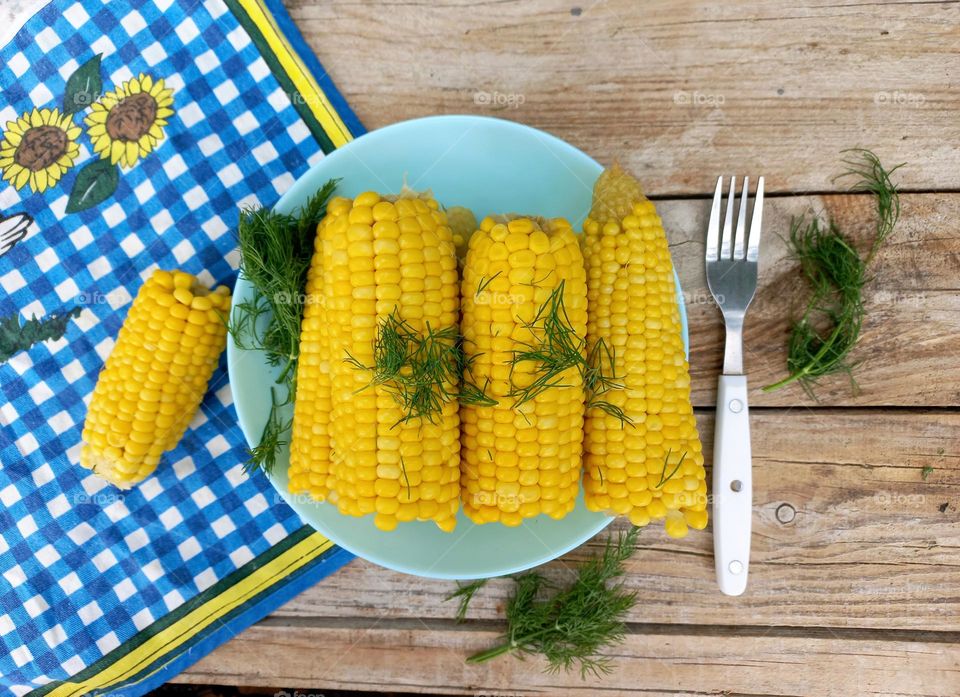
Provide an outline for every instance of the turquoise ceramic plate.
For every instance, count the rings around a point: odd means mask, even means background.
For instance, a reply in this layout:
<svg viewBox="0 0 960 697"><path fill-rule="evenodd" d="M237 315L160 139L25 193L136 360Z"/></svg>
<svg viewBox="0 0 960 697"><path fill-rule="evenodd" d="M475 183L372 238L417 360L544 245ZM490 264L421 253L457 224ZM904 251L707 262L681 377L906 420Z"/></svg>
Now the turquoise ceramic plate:
<svg viewBox="0 0 960 697"><path fill-rule="evenodd" d="M402 122L364 135L323 159L300 179L276 205L279 210L292 213L330 178L341 178L338 194L352 196L367 190L397 193L406 175L407 184L417 189L430 189L441 204L468 206L480 218L489 213L521 212L551 217L564 216L579 230L590 206L592 185L602 169L598 163L569 144L536 129L501 120L469 116L442 116ZM580 499L575 510L560 522L541 515L513 529L496 524L476 526L460 513L455 533L446 534L429 522L405 523L389 534L376 529L370 516L358 519L339 515L333 506L288 493L287 453L283 453L270 479L275 489L307 523L349 552L390 569L426 577L460 579L497 576L518 572L551 560L587 541L610 523L612 518L587 511ZM270 387L276 374L259 352L239 350L231 341L228 346L228 363L235 404L241 427L249 444L257 442L268 414ZM234 302L250 297L253 288L241 277L234 291ZM687 320L678 282L677 289L686 344Z"/></svg>

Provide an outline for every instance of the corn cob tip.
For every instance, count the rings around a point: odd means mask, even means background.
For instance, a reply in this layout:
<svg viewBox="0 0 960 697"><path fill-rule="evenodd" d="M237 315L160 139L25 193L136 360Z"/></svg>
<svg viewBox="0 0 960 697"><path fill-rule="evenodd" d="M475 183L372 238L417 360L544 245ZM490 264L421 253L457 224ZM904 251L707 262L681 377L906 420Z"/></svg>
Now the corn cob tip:
<svg viewBox="0 0 960 697"><path fill-rule="evenodd" d="M428 202L434 202L433 191L429 189L420 191L410 186L407 181L407 173L404 173L401 188L399 194L387 194L381 195L374 192L365 192L364 196L376 196L382 200L393 203L402 199L419 199ZM430 207L435 207L435 203Z"/></svg>
<svg viewBox="0 0 960 697"><path fill-rule="evenodd" d="M122 461L110 456L105 453L98 452L87 444L81 447L80 460L81 466L90 470L95 475L121 490L129 490L136 482L126 479L121 472L123 465Z"/></svg>
<svg viewBox="0 0 960 697"><path fill-rule="evenodd" d="M614 162L611 166L603 171L594 185L592 205L589 217L601 224L611 220L619 220L631 213L635 204L646 200L638 180L620 166L618 162Z"/></svg>

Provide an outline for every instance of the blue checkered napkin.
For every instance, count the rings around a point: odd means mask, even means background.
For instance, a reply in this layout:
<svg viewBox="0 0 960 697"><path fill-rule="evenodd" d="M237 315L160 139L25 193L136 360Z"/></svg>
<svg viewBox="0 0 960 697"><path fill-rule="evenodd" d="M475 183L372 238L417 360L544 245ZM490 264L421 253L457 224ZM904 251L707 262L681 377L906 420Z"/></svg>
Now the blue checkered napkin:
<svg viewBox="0 0 960 697"><path fill-rule="evenodd" d="M81 429L88 400L134 294L153 269L179 267L208 283L234 283L238 259L232 234L239 205L272 204L322 153L315 130L293 104L265 55L238 17L237 3L160 0L153 2L54 1L30 19L0 54L0 131L25 115L62 106L70 78L99 53L101 92L109 94L142 74L172 90L173 111L156 142L130 166L98 164L93 131L85 122L93 106L74 113L78 150L58 180L43 187L0 180L0 232L32 219L24 235L0 256L0 316L43 317L81 307L62 339L32 345L0 366L0 694L54 693L64 680L92 679L118 655L184 607L203 602L229 578L240 577L279 547L305 535L301 521L274 493L264 478L244 475L245 443L236 422L224 362L213 378L209 394L178 448L164 458L156 474L127 493L109 487L78 465ZM311 564L312 581L340 566L349 556L337 549ZM78 210L74 202L87 188L103 200ZM122 690L128 696L143 692L143 683ZM273 607L243 615L247 624ZM12 166L3 156L0 136L0 169ZM274 606L284 598L279 592L270 597Z"/></svg>

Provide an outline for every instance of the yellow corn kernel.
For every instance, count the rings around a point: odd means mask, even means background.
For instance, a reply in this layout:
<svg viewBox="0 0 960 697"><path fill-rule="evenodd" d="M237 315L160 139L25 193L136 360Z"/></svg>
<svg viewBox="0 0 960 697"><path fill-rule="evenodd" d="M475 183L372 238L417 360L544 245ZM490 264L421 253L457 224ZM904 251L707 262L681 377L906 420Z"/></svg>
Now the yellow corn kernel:
<svg viewBox="0 0 960 697"><path fill-rule="evenodd" d="M123 490L135 485L154 472L163 453L175 447L198 408L225 346L226 326L223 320L230 303L229 290L221 287L211 296L194 276L180 271L156 270L141 287L120 330L116 343L98 379L83 428L80 464ZM199 302L206 311L190 310ZM212 298L217 298L218 308L213 309ZM192 321L193 311L201 314Z"/></svg>
<svg viewBox="0 0 960 697"><path fill-rule="evenodd" d="M389 320L403 321L418 336L456 326L459 312L456 256L450 228L436 201L406 193L393 199L367 191L355 199L333 198L318 228L307 284L307 300L303 319L290 462L290 490L334 503L347 515L375 514L373 523L381 530L393 530L397 524L413 520L431 520L443 530L452 531L459 502L459 421L457 400L447 399L433 416L410 418L388 383L371 385L373 373L362 366L374 366L378 334ZM451 395L457 386L445 383L444 388Z"/></svg>
<svg viewBox="0 0 960 697"><path fill-rule="evenodd" d="M455 246L458 263L461 267L466 257L470 237L477 228L476 217L470 209L462 206L452 206L446 212L448 224L452 232L452 239Z"/></svg>
<svg viewBox="0 0 960 697"><path fill-rule="evenodd" d="M685 518L685 514L677 510L671 510L667 512L665 520L665 529L668 535L674 538L684 538L688 533L688 527Z"/></svg>
<svg viewBox="0 0 960 697"><path fill-rule="evenodd" d="M683 514L687 524L694 529L701 530L705 528L707 524L707 513L705 509L701 510L684 509Z"/></svg>
<svg viewBox="0 0 960 697"><path fill-rule="evenodd" d="M297 373L297 384L291 444L288 489L294 493L306 493L318 501L327 501L332 485L330 423L331 404L330 341L324 290L322 230L335 215L339 222L350 211L347 199L335 198L328 203L327 215L318 227L314 242L314 254L307 274Z"/></svg>
<svg viewBox="0 0 960 697"><path fill-rule="evenodd" d="M586 277L578 241L566 221L543 221L530 218L503 219L485 218L470 239L461 288L461 331L470 372L465 378L483 388L487 397L498 402L494 406L462 404L461 497L465 514L476 523L499 522L508 526L518 526L524 519L543 514L562 519L574 506L579 487L582 450L584 395L579 373L572 367L558 377L562 386L549 387L523 403L515 392L534 383L542 367L532 360L512 365L515 352L529 347L542 332L543 318L535 321L538 311L563 284L563 300L569 322L578 337L586 336Z"/></svg>
<svg viewBox="0 0 960 697"><path fill-rule="evenodd" d="M621 409L634 426L625 426L596 407L586 414L584 486L586 506L592 510L625 515L638 527L663 517L668 535L685 537L688 526L701 530L707 524L705 474L702 450L690 401L689 370L683 345L672 264L663 227L652 202L645 198L637 180L615 165L603 173L595 185L592 209L584 224L584 255L588 280L588 346L595 347L601 340L613 354L613 365L604 365L606 374L614 374L623 388L605 392L602 399Z"/></svg>

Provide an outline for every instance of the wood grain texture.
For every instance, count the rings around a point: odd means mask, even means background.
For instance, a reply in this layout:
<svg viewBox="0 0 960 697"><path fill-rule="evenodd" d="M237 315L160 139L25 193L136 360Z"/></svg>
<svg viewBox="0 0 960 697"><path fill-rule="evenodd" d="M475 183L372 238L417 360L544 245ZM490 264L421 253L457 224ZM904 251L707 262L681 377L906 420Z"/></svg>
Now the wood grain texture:
<svg viewBox="0 0 960 697"><path fill-rule="evenodd" d="M672 540L654 524L643 531L636 555L629 563L628 585L638 591L641 600L629 618L633 621L683 625L735 625L829 627L960 631L960 416L951 413L879 415L872 411L759 410L753 417L755 506L750 585L742 598L723 597L715 588L711 531L694 532L682 541ZM361 617L380 620L451 617L455 608L442 600L454 587L453 583L413 578L358 560L277 611L277 617ZM500 619L513 583L506 580L492 582L476 596L468 617L485 620ZM568 580L577 561L600 552L602 536L546 567L546 572L559 583ZM705 413L698 418L709 461L713 418ZM921 477L924 465L935 467L925 480Z"/></svg>
<svg viewBox="0 0 960 697"><path fill-rule="evenodd" d="M735 632L706 636L693 633L651 632L645 627L633 627L624 644L612 652L618 668L602 680L544 673L540 659L521 661L504 659L477 666L464 664L464 657L493 645L499 637L495 628L436 628L422 621L395 628L368 623L301 623L273 620L250 629L186 671L180 680L201 683L222 680L251 685L310 685L317 689L355 689L400 691L418 694L445 693L510 697L524 695L735 695L834 696L869 695L952 696L960 682L960 649L951 636L914 638L848 637L824 632L806 636L795 632L787 636L755 635Z"/></svg>
<svg viewBox="0 0 960 697"><path fill-rule="evenodd" d="M475 113L515 120L551 131L608 165L616 157L639 176L664 218L690 316L693 395L709 463L716 381L722 358L723 327L705 286L702 256L710 195L718 174L766 174L769 196L766 203L760 287L746 325L746 366L752 386L755 508L751 578L747 594L737 600L720 595L715 586L710 529L676 542L654 527L644 530L626 582L640 594L615 673L601 682L543 674L538 660L469 666L462 659L496 640L511 582L494 580L477 595L465 625L451 623L450 583L412 578L356 560L186 671L179 681L439 693L486 695L955 695L960 693L960 202L956 74L960 66L960 4L811 0L738 3L607 0L579 4L570 0L395 2L285 0L296 22L366 127L375 128L407 118L446 113ZM824 380L813 403L796 387L765 395L758 388L784 376L788 321L804 286L783 242L791 217L811 211L828 215L859 240L868 239L873 221L870 198L843 194L838 152L853 146L872 147L886 164L907 161L896 179L907 192L898 231L875 261L866 295L868 314L857 353L859 393L842 378ZM570 577L572 564L598 552L598 539L544 568L559 583Z"/></svg>
<svg viewBox="0 0 960 697"><path fill-rule="evenodd" d="M290 13L352 107L369 129L404 119L443 113L477 113L515 120L551 131L608 165L616 157L642 176L652 194L708 194L718 173L764 173L772 191L834 191L833 166L841 149L857 146L873 147L884 161L913 163L902 175L905 187L915 190L960 190L956 77L960 39L960 7L956 3L783 1L733 3L611 0L578 3L572 0L392 2L285 0Z"/></svg>
<svg viewBox="0 0 960 697"><path fill-rule="evenodd" d="M776 197L765 202L759 285L756 299L747 314L744 341L745 369L750 380L750 406L924 406L957 407L960 403L960 227L960 195L903 195L901 222L870 268L871 280L864 292L867 313L859 344L852 357L861 364L855 374L860 388L856 395L844 375L825 378L817 391L818 403L808 398L798 384L767 394L759 389L786 376L786 345L791 318L808 295L796 261L791 258L783 238L788 235L791 217L814 213L834 219L843 231L865 244L872 240L874 222L872 197L848 195ZM669 237L688 308L691 337L691 372L694 405L705 407L715 405L716 380L722 364L724 332L721 317L706 286L703 256L710 201L667 200L657 203Z"/></svg>

